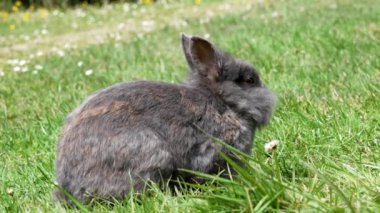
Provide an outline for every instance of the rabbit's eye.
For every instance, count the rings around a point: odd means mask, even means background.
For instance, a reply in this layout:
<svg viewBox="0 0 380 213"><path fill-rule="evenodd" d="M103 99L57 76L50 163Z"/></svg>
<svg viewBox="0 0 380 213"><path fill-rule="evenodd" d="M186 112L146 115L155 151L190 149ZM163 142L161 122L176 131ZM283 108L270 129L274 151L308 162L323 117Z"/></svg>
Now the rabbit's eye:
<svg viewBox="0 0 380 213"><path fill-rule="evenodd" d="M235 82L240 83L244 82L244 77L243 76L239 76L236 80L235 78Z"/></svg>
<svg viewBox="0 0 380 213"><path fill-rule="evenodd" d="M246 80L246 82L250 84L254 84L256 82L254 78L252 77Z"/></svg>

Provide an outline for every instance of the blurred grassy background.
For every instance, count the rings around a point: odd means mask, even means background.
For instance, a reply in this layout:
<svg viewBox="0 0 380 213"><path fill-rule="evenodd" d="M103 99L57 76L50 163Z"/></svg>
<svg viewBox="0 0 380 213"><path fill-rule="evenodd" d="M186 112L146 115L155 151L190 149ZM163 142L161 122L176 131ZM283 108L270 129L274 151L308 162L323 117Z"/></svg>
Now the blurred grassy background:
<svg viewBox="0 0 380 213"><path fill-rule="evenodd" d="M252 1L217 0L211 1L178 1L169 3L143 4L109 4L102 7L83 5L70 9L49 9L41 8L4 14L0 18L0 212L61 212L66 210L53 202L51 194L54 188L54 163L57 139L65 116L87 96L97 90L122 81L141 79L180 83L186 76L186 64L181 51L179 33L184 32L206 37L235 56L254 64L261 74L264 81L278 96L278 105L270 125L258 132L253 152L249 162L251 169L244 171L234 180L222 180L212 177L217 184L209 184L192 190L162 191L155 186L142 196L131 196L121 203L86 205L90 211L143 212L380 212L380 96L380 0L322 0ZM267 155L263 149L263 144L274 139L282 141L275 154ZM76 209L68 211L80 212Z"/></svg>
<svg viewBox="0 0 380 213"><path fill-rule="evenodd" d="M155 0L2 0L0 3L0 8L3 10L11 12L16 12L20 10L39 8L41 7L48 8L64 8L76 6L81 5L89 5L100 6L105 5L111 3L123 3L127 2L132 3L136 3L140 1L142 3L147 3L147 4L155 2Z"/></svg>

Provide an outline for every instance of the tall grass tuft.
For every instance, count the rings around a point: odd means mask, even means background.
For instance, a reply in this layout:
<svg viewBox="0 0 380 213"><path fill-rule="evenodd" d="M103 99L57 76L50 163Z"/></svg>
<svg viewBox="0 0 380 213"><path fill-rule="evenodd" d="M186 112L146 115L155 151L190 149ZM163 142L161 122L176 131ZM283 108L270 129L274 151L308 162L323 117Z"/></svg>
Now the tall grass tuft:
<svg viewBox="0 0 380 213"><path fill-rule="evenodd" d="M368 190L367 193L376 194L376 188L370 188L371 184L361 178L358 173L346 171L343 164L324 159L327 161L326 168L322 171L306 161L299 159L298 164L301 168L297 168L307 172L311 178L306 181L302 178L287 175L281 165L280 160L275 153L270 155L262 153L258 153L255 155L248 155L219 140L214 138L216 142L220 143L233 153L233 158L239 159L240 163L236 163L231 157L221 152L221 154L236 174L224 177L206 174L195 171L183 170L208 180L208 184L204 185L185 184L205 192L195 196L196 198L204 200L204 205L197 206L198 210L202 212L212 209L218 212L265 212L277 210L296 209L308 211L344 211L357 212L366 211L370 212L375 211L377 207L373 209L364 204L368 202L376 202L376 195L372 200L352 198L339 188L336 173L344 174L344 178L353 181L360 181L362 185ZM326 200L321 200L321 194L325 195ZM304 185L299 183L304 181Z"/></svg>

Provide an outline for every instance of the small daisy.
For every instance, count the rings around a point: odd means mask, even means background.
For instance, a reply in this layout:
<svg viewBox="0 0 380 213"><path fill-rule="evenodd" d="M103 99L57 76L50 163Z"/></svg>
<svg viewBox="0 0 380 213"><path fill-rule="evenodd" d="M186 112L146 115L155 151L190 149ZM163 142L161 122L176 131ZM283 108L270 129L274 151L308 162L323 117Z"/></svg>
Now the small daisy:
<svg viewBox="0 0 380 213"><path fill-rule="evenodd" d="M18 59L11 59L6 62L11 65L15 65L19 63Z"/></svg>
<svg viewBox="0 0 380 213"><path fill-rule="evenodd" d="M280 14L276 11L275 11L271 13L271 17L274 18L280 17L279 16Z"/></svg>
<svg viewBox="0 0 380 213"><path fill-rule="evenodd" d="M128 12L130 9L128 2L127 4L126 2L123 6L123 10L124 12Z"/></svg>
<svg viewBox="0 0 380 213"><path fill-rule="evenodd" d="M92 74L93 74L93 70L91 69L85 71L85 75L88 76Z"/></svg>
<svg viewBox="0 0 380 213"><path fill-rule="evenodd" d="M19 63L20 66L22 66L26 64L28 62L25 60L20 60Z"/></svg>
<svg viewBox="0 0 380 213"><path fill-rule="evenodd" d="M78 24L76 23L72 23L71 26L73 29L77 29L78 28Z"/></svg>
<svg viewBox="0 0 380 213"><path fill-rule="evenodd" d="M270 153L268 152L273 152L277 147L279 145L280 141L276 140L273 140L269 142L264 145L264 148L265 152Z"/></svg>
<svg viewBox="0 0 380 213"><path fill-rule="evenodd" d="M47 35L48 33L47 29L42 29L41 32L42 35Z"/></svg>
<svg viewBox="0 0 380 213"><path fill-rule="evenodd" d="M21 71L23 72L27 72L28 71L28 67L22 67Z"/></svg>
<svg viewBox="0 0 380 213"><path fill-rule="evenodd" d="M14 193L14 189L12 188L7 188L6 191L8 195L13 195Z"/></svg>
<svg viewBox="0 0 380 213"><path fill-rule="evenodd" d="M80 60L77 64L78 67L82 67L83 66L83 62L81 61Z"/></svg>
<svg viewBox="0 0 380 213"><path fill-rule="evenodd" d="M123 23L119 23L118 28L120 30L122 30L125 26L125 24Z"/></svg>
<svg viewBox="0 0 380 213"><path fill-rule="evenodd" d="M43 68L43 66L39 64L36 64L35 67L36 70L42 70Z"/></svg>
<svg viewBox="0 0 380 213"><path fill-rule="evenodd" d="M41 51L39 51L35 54L38 56L42 56L44 53Z"/></svg>
<svg viewBox="0 0 380 213"><path fill-rule="evenodd" d="M153 20L146 20L141 23L141 24L143 27L145 31L149 31L153 30L155 23Z"/></svg>
<svg viewBox="0 0 380 213"><path fill-rule="evenodd" d="M52 14L55 16L58 16L60 14L58 10L54 10Z"/></svg>
<svg viewBox="0 0 380 213"><path fill-rule="evenodd" d="M21 71L21 67L17 66L15 66L14 68L13 66L13 71L16 72L20 72Z"/></svg>
<svg viewBox="0 0 380 213"><path fill-rule="evenodd" d="M24 35L23 38L25 41L29 41L30 39L31 38L27 35Z"/></svg>
<svg viewBox="0 0 380 213"><path fill-rule="evenodd" d="M65 56L65 52L61 50L59 50L58 49L57 54L62 57Z"/></svg>

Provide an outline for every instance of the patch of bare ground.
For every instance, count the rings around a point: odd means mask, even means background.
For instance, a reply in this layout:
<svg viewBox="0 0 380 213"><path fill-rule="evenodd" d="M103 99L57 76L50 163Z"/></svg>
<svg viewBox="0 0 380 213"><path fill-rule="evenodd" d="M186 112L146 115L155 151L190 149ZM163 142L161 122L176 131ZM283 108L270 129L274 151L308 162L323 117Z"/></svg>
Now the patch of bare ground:
<svg viewBox="0 0 380 213"><path fill-rule="evenodd" d="M69 32L59 35L54 35L33 39L23 43L13 44L6 47L0 47L0 63L17 55L25 55L39 51L43 51L46 55L57 49L62 49L66 47L84 48L90 45L104 43L111 40L129 40L131 36L142 35L153 32L167 26L185 30L188 21L195 20L202 22L208 22L214 17L222 14L240 12L251 9L254 5L254 1L241 0L222 3L214 3L190 6L185 8L177 5L171 6L159 11L155 10L149 13L145 13L131 18L120 23L106 23L102 26L87 30L81 31Z"/></svg>

